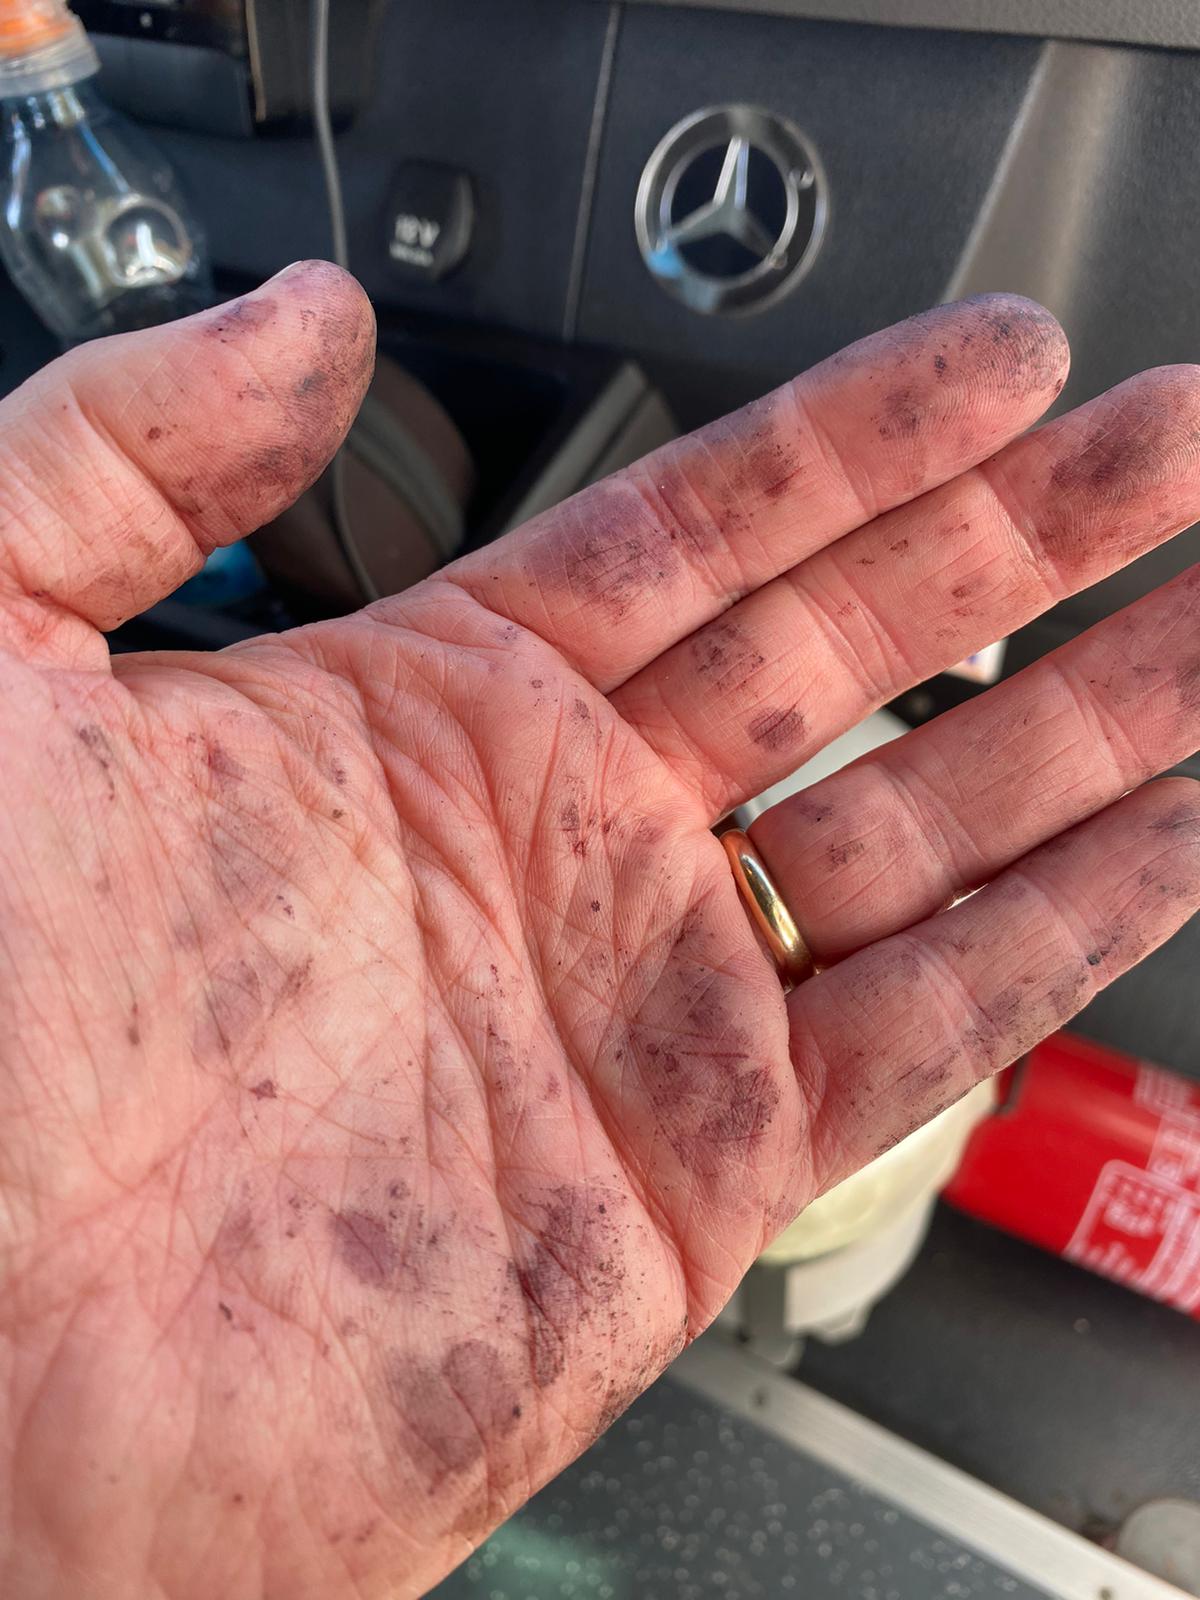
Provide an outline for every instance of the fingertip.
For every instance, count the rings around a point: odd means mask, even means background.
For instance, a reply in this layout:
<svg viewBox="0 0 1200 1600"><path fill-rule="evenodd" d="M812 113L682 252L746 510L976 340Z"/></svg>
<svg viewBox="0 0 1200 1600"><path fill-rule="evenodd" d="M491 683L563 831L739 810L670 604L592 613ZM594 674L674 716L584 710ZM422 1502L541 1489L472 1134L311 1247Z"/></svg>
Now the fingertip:
<svg viewBox="0 0 1200 1600"><path fill-rule="evenodd" d="M1120 403L1129 408L1133 421L1140 416L1144 423L1159 430L1168 447L1193 457L1200 455L1200 364L1176 363L1144 369L1109 392Z"/></svg>
<svg viewBox="0 0 1200 1600"><path fill-rule="evenodd" d="M301 383L315 384L318 393L325 394L328 378L343 391L341 397L349 413L346 426L357 411L374 373L376 346L376 319L372 304L364 288L351 273L329 261L317 259L297 262L263 287L281 293L286 305L290 306L310 351L315 348L318 360L308 365Z"/></svg>
<svg viewBox="0 0 1200 1600"><path fill-rule="evenodd" d="M1110 537L1129 525L1140 550L1168 531L1173 532L1193 522L1200 509L1200 366L1181 364L1144 370L1061 418L1035 436L1030 456L1044 463L1048 488L1059 492L1074 508L1086 502L1103 504L1111 514L1121 510L1122 517L1109 525Z"/></svg>
<svg viewBox="0 0 1200 1600"><path fill-rule="evenodd" d="M1147 801L1148 827L1152 832L1170 836L1182 846L1194 848L1200 860L1200 781L1185 775L1173 775L1155 780L1146 786L1144 793Z"/></svg>
<svg viewBox="0 0 1200 1600"><path fill-rule="evenodd" d="M329 261L314 259L295 262L252 290L200 314L207 333L226 345L262 336L276 358L304 360L314 346L332 362L332 376L351 378L373 367L376 326L373 305L359 282L351 273Z"/></svg>
<svg viewBox="0 0 1200 1600"><path fill-rule="evenodd" d="M940 305L858 342L797 380L809 394L809 404L843 420L848 452L861 445L858 433L898 446L907 458L902 464L904 499L929 486L929 472L910 473L912 455L932 433L938 438L939 482L992 454L1034 424L1065 386L1071 356L1066 336L1056 318L1038 303L1016 294L994 293ZM883 504L892 498L885 482Z"/></svg>
<svg viewBox="0 0 1200 1600"><path fill-rule="evenodd" d="M372 303L355 277L332 262L316 259L293 263L254 290L207 313L202 335L228 350L235 364L217 366L218 386L230 385L230 399L254 432L283 433L288 438L303 438L310 458L329 458L352 422L374 373L376 327ZM246 385L238 379L248 362L262 379L262 386ZM240 403L248 398L256 403L248 407Z"/></svg>
<svg viewBox="0 0 1200 1600"><path fill-rule="evenodd" d="M1071 362L1069 340L1059 320L1041 303L1013 292L988 292L947 304L943 309L958 326L959 339L964 349L974 348L976 356L1003 374L1010 385L1020 384L1034 394L1055 398L1065 385Z"/></svg>
<svg viewBox="0 0 1200 1600"><path fill-rule="evenodd" d="M372 303L361 283L350 271L331 261L320 258L308 258L290 264L264 283L256 294L274 287L286 287L289 293L294 289L325 298L360 317L374 332L375 316Z"/></svg>
<svg viewBox="0 0 1200 1600"><path fill-rule="evenodd" d="M1014 318L1042 328L1049 335L1059 337L1065 344L1066 336L1059 321L1045 305L1030 297L1014 291L1002 290L981 292L946 303L948 309L961 308L977 308L987 315Z"/></svg>
<svg viewBox="0 0 1200 1600"><path fill-rule="evenodd" d="M1141 895L1150 898L1153 918L1161 918L1161 930L1156 943L1200 910L1200 782L1184 776L1170 776L1153 780L1118 804L1118 816L1123 814L1133 829L1131 843L1136 840L1133 859L1140 862L1137 873L1137 885Z"/></svg>
<svg viewBox="0 0 1200 1600"><path fill-rule="evenodd" d="M123 347L124 367L138 382L137 406L127 411L125 421L146 423L119 441L185 518L201 549L228 542L272 519L319 476L349 431L375 370L375 321L370 301L354 276L330 262L314 260L295 263L249 292L187 320L131 338ZM111 374L96 373L95 386L104 390Z"/></svg>

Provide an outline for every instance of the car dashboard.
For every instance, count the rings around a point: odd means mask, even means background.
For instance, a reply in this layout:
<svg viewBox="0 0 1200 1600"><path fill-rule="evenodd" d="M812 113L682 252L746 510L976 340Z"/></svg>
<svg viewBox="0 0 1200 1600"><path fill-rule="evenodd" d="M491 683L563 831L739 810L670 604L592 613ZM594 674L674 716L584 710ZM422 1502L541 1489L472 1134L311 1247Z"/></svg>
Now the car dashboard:
<svg viewBox="0 0 1200 1600"><path fill-rule="evenodd" d="M619 434L627 452L720 415L870 332L946 299L1005 289L1043 301L1069 331L1074 367L1055 409L1068 408L1152 364L1200 360L1200 8L1184 0L684 0L352 0L342 14L336 123L350 265L377 304L382 348L427 385L468 440L477 475L465 536L478 544L612 463ZM1164 1494L1200 1500L1196 1323L943 1210L913 1271L852 1344L809 1348L799 1370L809 1385L1104 1547L1132 1506ZM305 110L302 49L272 6L84 0L76 7L101 44L103 90L148 122L202 210L221 286L230 292L331 247L328 201ZM1076 1027L1125 1052L1200 1079L1200 1029L1194 996L1200 925L1195 925L1093 1003ZM1007 642L1002 671L1011 673L1199 559L1195 528L1092 591L1069 600ZM0 386L9 390L55 352L6 284L0 294ZM979 691L967 679L942 675L891 706L911 726ZM480 1564L445 1593L604 1593L603 1588L498 1587ZM666 1566L649 1586L608 1592L691 1593ZM668 1456L671 1418L638 1424ZM924 1594L1043 1593L991 1587L915 1589ZM721 205L737 225L718 242L706 226ZM530 1524L530 1539L548 1537L549 1502ZM279 28L268 72L261 59L267 25ZM623 1471L638 1470L636 1427Z"/></svg>

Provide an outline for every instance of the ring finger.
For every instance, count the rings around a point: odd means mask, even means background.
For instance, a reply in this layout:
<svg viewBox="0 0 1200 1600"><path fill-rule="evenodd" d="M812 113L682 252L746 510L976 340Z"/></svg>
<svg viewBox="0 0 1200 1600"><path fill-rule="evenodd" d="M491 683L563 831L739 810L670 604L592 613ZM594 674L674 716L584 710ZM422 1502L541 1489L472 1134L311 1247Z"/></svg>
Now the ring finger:
<svg viewBox="0 0 1200 1600"><path fill-rule="evenodd" d="M1199 566L1079 637L1003 684L776 805L759 817L750 830L816 959L823 964L914 924L959 894L990 879L1022 855L1195 751L1200 742L1200 655L1195 636L1200 580Z"/></svg>

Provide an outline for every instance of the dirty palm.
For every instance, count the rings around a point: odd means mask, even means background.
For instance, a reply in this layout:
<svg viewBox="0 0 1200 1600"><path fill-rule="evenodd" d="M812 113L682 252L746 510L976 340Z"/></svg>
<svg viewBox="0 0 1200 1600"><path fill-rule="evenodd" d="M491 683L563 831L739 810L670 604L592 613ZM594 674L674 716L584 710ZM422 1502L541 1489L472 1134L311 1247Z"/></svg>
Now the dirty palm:
<svg viewBox="0 0 1200 1600"><path fill-rule="evenodd" d="M3 1074L3 1593L15 1596L390 1596L419 1593L597 1434L716 1313L762 1244L809 1200L1018 1054L1181 924L1200 899L1200 800L1182 779L1142 785L1200 744L1199 576L1192 571L987 694L778 806L754 833L824 970L786 996L746 917L712 824L885 701L1200 517L1200 376L1190 367L1154 371L1031 433L1064 382L1067 346L1049 314L1010 296L947 306L873 337L398 596L357 615L210 654L109 657L100 632L172 590L210 550L270 518L316 474L351 420L370 371L374 331L367 302L334 268L308 263L230 308L69 355L3 404Z"/></svg>

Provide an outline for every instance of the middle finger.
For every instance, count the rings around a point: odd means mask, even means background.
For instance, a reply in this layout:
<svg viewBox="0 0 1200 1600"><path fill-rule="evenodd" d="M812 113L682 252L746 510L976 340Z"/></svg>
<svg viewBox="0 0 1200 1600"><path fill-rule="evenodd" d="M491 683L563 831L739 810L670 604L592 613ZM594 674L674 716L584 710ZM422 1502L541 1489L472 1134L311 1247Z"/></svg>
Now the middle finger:
<svg viewBox="0 0 1200 1600"><path fill-rule="evenodd" d="M1200 367L1178 366L1147 372L1013 444L976 469L855 531L748 597L615 690L612 703L681 778L705 798L713 817L782 778L880 704L1025 623L1068 594L1087 587L1200 518Z"/></svg>

